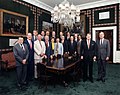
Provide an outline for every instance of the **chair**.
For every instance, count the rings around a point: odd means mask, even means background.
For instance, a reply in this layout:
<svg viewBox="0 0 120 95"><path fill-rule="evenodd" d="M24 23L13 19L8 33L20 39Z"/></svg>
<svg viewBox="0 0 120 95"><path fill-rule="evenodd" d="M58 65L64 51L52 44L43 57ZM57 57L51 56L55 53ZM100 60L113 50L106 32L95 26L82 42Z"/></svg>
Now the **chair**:
<svg viewBox="0 0 120 95"><path fill-rule="evenodd" d="M44 89L45 93L47 91L47 87L48 81L53 79L53 83L54 81L55 82L53 76L52 76L48 74L46 69L46 65L41 63L38 63L37 66L38 78L40 83L39 86L40 89L41 80L42 81L46 82L45 83L45 91ZM54 87L55 87L55 83L54 83Z"/></svg>
<svg viewBox="0 0 120 95"><path fill-rule="evenodd" d="M0 69L2 72L5 68L5 71L7 71L8 61L7 60L5 61L0 60Z"/></svg>

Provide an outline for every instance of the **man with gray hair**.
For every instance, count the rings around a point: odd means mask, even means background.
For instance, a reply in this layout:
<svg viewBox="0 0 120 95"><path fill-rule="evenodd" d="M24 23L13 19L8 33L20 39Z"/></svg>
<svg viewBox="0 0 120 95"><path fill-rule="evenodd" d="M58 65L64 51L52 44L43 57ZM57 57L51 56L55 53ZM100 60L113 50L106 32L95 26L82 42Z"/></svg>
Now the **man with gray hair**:
<svg viewBox="0 0 120 95"><path fill-rule="evenodd" d="M37 39L34 43L34 58L35 66L35 70L34 77L37 78L38 78L37 69L37 63L41 63L43 58L46 56L45 53L46 49L44 41L42 41L42 37L39 33Z"/></svg>
<svg viewBox="0 0 120 95"><path fill-rule="evenodd" d="M23 42L28 46L29 54L28 60L27 71L27 76L28 74L27 78L28 82L29 81L33 80L34 76L34 45L32 39L32 35L33 34L29 33L27 35L27 39Z"/></svg>
<svg viewBox="0 0 120 95"><path fill-rule="evenodd" d="M17 78L17 85L21 90L22 85L26 85L27 84L26 80L27 74L27 66L28 62L29 52L28 48L26 44L23 44L24 39L23 38L22 36L18 38L18 43L13 47L14 57L15 55L16 64Z"/></svg>
<svg viewBox="0 0 120 95"><path fill-rule="evenodd" d="M110 53L110 44L109 40L105 39L104 36L104 32L100 32L99 35L100 40L97 41L98 51L98 77L97 81L98 81L102 80L100 81L105 82L106 70L106 66L108 59L109 61Z"/></svg>

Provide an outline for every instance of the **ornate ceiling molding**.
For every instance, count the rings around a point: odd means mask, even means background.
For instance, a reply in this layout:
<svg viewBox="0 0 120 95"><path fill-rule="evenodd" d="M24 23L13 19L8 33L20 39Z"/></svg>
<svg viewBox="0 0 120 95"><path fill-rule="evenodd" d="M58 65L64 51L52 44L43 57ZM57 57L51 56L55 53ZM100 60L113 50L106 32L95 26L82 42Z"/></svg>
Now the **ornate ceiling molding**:
<svg viewBox="0 0 120 95"><path fill-rule="evenodd" d="M44 3L39 0L22 0L24 1L34 5L41 8L51 12L53 9L52 7Z"/></svg>
<svg viewBox="0 0 120 95"><path fill-rule="evenodd" d="M93 2L79 5L77 5L80 9L80 10L93 8L98 7L105 6L113 4L120 3L120 0L108 0L110 1L106 0L100 0L102 1Z"/></svg>

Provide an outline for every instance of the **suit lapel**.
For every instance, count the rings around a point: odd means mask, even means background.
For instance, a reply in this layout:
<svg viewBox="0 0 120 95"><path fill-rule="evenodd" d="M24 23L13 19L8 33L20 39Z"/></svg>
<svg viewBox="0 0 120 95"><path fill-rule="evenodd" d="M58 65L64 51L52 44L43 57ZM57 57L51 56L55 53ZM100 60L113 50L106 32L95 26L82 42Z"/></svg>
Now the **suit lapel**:
<svg viewBox="0 0 120 95"><path fill-rule="evenodd" d="M22 51L23 51L19 43L17 44L17 48L21 50Z"/></svg>

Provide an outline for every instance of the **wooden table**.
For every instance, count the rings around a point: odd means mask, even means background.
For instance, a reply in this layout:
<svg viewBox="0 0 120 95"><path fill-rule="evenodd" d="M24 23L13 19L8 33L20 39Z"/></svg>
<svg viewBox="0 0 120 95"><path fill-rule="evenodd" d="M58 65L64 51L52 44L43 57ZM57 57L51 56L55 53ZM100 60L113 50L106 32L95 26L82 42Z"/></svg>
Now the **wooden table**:
<svg viewBox="0 0 120 95"><path fill-rule="evenodd" d="M51 60L48 62L46 64L47 71L60 75L60 74L64 74L63 75L73 70L74 70L75 65L81 60L77 58L70 58L72 59L64 58L63 57L58 59L52 60Z"/></svg>
<svg viewBox="0 0 120 95"><path fill-rule="evenodd" d="M70 58L72 59L62 57L60 58L56 58L53 60L49 60L48 62L48 60L41 64L45 64L46 68L46 70L47 72L52 74L53 77L55 75L57 77L55 77L57 81L59 81L64 82L64 86L66 83L65 78L67 74L71 72L72 71L74 71L74 69L78 62L79 65L80 59L76 58L78 57L74 58Z"/></svg>

